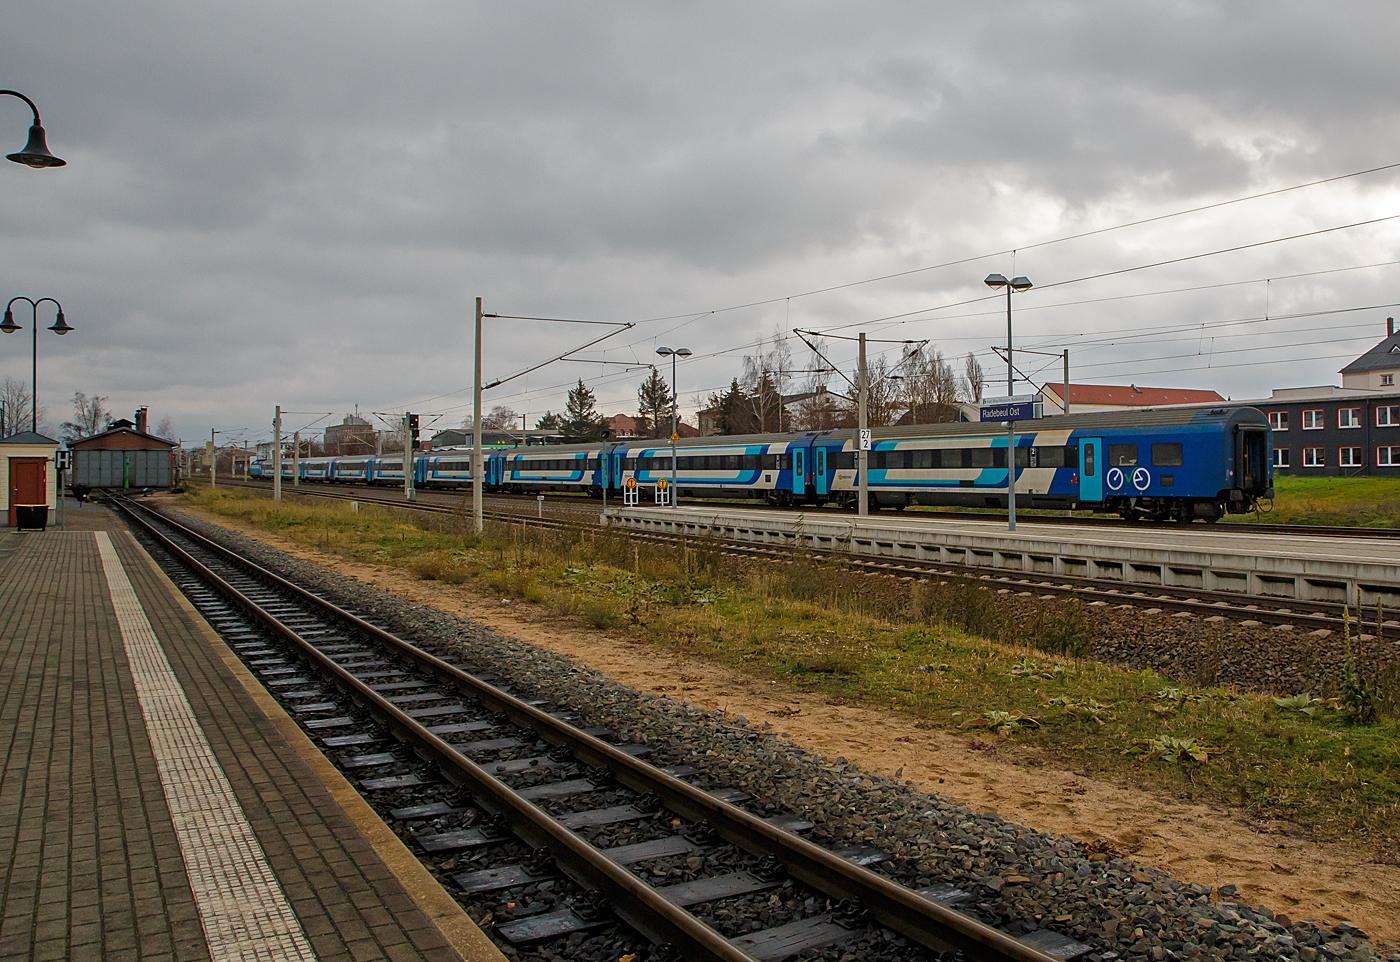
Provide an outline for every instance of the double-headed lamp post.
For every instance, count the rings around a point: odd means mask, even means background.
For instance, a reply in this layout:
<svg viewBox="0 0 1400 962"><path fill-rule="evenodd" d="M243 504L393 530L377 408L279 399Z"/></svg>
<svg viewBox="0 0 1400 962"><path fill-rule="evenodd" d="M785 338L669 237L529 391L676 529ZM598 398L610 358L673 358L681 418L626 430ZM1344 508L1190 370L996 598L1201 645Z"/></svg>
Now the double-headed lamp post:
<svg viewBox="0 0 1400 962"><path fill-rule="evenodd" d="M37 434L37 305L48 301L54 303L57 309L57 319L48 329L61 336L74 329L66 323L61 305L55 299L47 297L35 301L21 295L11 299L6 308L3 320L0 324L0 331L9 334L23 328L14 322L12 306L15 301L25 301L31 305L32 347L32 377L31 381L32 419L31 429Z"/></svg>
<svg viewBox="0 0 1400 962"><path fill-rule="evenodd" d="M673 362L671 420L672 471L671 476L671 504L673 508L677 507L677 415L678 393L676 383L676 357L689 357L692 353L689 349L684 347L673 349L664 346L657 349L656 353L661 356L670 356Z"/></svg>
<svg viewBox="0 0 1400 962"><path fill-rule="evenodd" d="M1001 273L993 273L986 278L984 283L993 290L1006 289L1007 299L1007 329L1008 397L1014 396L1014 381L1015 377L1012 350L1012 293L1027 290L1033 286L1031 281L1025 276L1016 276L1009 280ZM1015 482L1016 478L1014 420L1007 420L1008 512L1008 530L1015 531Z"/></svg>

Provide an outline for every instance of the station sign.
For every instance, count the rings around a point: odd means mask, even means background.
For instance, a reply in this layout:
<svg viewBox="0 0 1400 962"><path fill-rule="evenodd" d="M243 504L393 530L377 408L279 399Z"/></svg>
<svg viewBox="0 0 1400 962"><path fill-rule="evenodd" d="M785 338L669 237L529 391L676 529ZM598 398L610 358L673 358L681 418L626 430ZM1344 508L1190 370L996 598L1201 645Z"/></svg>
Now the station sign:
<svg viewBox="0 0 1400 962"><path fill-rule="evenodd" d="M1043 396L1038 394L1031 395L1017 395L984 399L980 407L980 421L1013 421L1038 419L1042 416L1043 406Z"/></svg>
<svg viewBox="0 0 1400 962"><path fill-rule="evenodd" d="M872 450L872 429L859 429L859 450L868 452Z"/></svg>

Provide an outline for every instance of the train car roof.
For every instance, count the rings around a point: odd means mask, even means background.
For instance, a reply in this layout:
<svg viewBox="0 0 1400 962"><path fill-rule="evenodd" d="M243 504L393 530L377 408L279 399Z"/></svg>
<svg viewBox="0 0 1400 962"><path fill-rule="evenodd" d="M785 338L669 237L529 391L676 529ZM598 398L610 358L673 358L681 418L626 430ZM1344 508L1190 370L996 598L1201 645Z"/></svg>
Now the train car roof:
<svg viewBox="0 0 1400 962"><path fill-rule="evenodd" d="M1016 423L1024 430L1057 430L1090 431L1097 429L1247 423L1267 424L1267 417L1256 407L1228 403L1129 409L1054 416ZM756 445L799 441L805 438L850 440L855 430L851 428L838 428L825 431L736 435L718 435L684 438L675 442L676 449ZM877 427L872 429L875 438L961 436L1005 432L1004 422L951 422L935 424ZM633 449L669 449L673 443L668 439L632 439L577 445L539 445L517 451L547 456L552 452L566 453L596 450L604 444Z"/></svg>

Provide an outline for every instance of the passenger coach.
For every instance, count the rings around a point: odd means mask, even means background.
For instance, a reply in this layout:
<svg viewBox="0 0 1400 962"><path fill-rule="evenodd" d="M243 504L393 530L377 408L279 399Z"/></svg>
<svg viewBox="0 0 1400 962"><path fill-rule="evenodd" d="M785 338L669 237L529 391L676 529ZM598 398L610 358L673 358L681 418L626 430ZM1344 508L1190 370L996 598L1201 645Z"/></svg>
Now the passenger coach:
<svg viewBox="0 0 1400 962"><path fill-rule="evenodd" d="M1273 495L1271 436L1267 417L1254 407L1220 406L1119 411L1055 417L1018 423L1013 459L1018 505L1035 508L1079 509L1119 514L1126 518L1216 521L1227 513L1245 513ZM653 491L674 476L680 499L757 499L773 505L855 505L859 496L855 443L849 430L797 434L686 438L672 447L669 441L638 440L493 449L484 453L484 485L490 490L620 495L630 480ZM875 429L868 462L867 503L872 510L920 505L1004 508L1007 504L1008 448L1005 427L998 423L959 423ZM403 456L308 459L300 463L302 480L402 485ZM416 485L459 488L471 484L470 450L423 453L412 458ZM265 477L269 466L255 462L252 474Z"/></svg>

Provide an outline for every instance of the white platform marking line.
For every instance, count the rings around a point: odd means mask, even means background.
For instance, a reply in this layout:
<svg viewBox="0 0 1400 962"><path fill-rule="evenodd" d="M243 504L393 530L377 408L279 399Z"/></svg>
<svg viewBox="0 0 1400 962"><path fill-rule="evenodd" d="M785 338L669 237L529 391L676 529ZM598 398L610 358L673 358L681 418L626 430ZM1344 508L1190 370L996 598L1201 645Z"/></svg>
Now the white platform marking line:
<svg viewBox="0 0 1400 962"><path fill-rule="evenodd" d="M126 575L107 532L95 532L97 546L161 780L213 962L284 959L313 962L317 959L265 856L203 732Z"/></svg>

